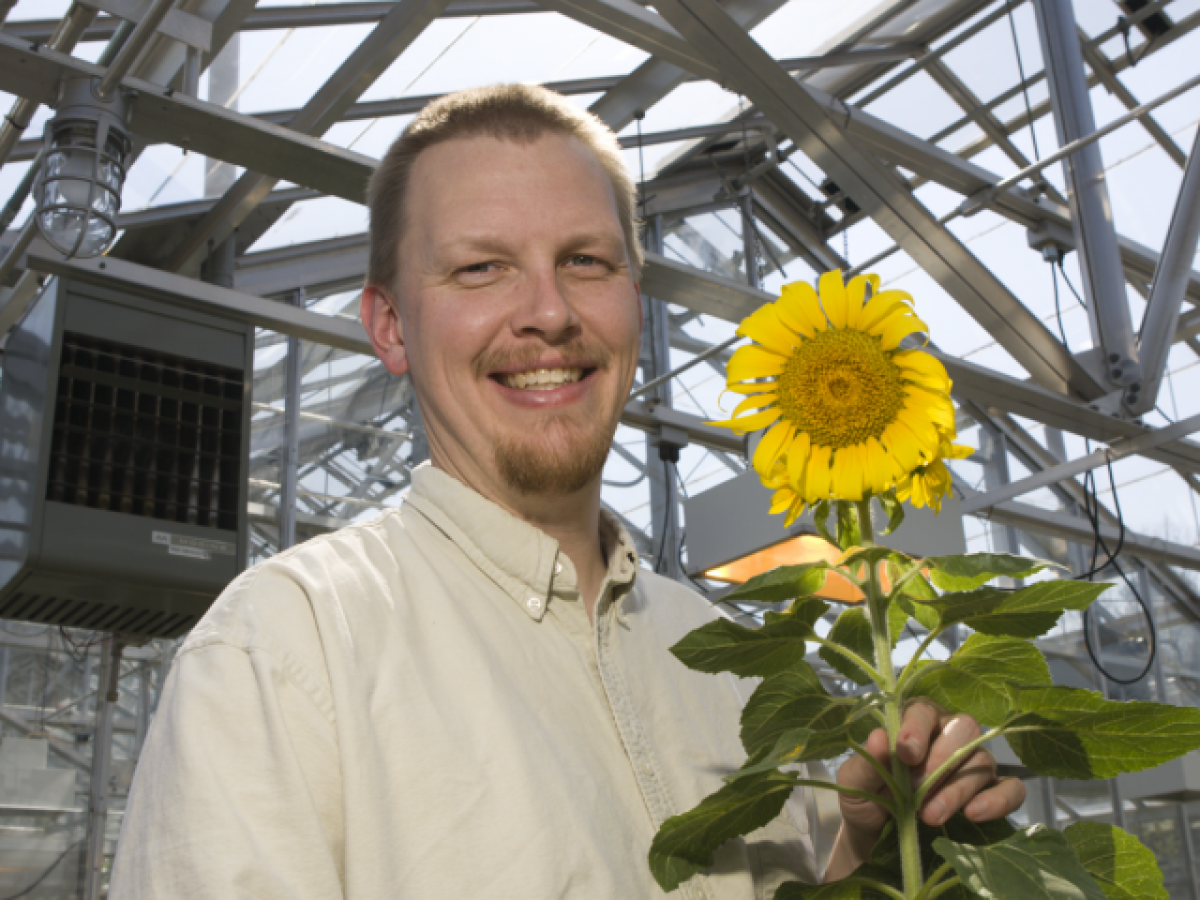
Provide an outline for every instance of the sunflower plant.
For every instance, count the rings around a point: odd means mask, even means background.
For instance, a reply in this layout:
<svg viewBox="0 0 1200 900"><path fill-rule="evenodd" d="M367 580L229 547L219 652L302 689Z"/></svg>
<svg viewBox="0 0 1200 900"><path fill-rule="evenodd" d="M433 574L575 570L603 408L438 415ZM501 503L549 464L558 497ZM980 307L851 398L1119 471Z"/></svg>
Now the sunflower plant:
<svg viewBox="0 0 1200 900"><path fill-rule="evenodd" d="M1152 853L1122 829L1100 822L1080 821L1060 833L1041 824L1019 830L1006 820L974 824L960 814L936 829L921 822L917 813L929 792L982 745L1002 736L1032 774L1071 779L1104 779L1156 765L1200 747L1200 710L1146 702L1115 702L1093 692L1055 686L1045 659L1032 640L1047 633L1067 610L1083 611L1108 585L1053 577L1010 590L988 584L996 578L1027 579L1056 564L1007 554L979 553L918 559L875 543L874 504L880 509L881 535L902 525L904 503L939 509L952 484L945 460L970 454L956 439L950 380L938 359L918 347L928 329L903 291L880 291L876 275L844 279L835 271L820 277L818 290L798 282L742 322L737 333L754 341L736 351L728 365L728 390L744 397L725 426L742 433L763 432L752 457L754 468L773 494L770 509L790 522L810 508L818 531L842 550L839 561L783 566L736 587L722 599L773 606L757 629L722 618L693 631L671 649L692 670L762 679L742 713L740 735L748 759L721 788L692 810L664 821L650 849L649 864L656 880L668 892L711 866L718 846L770 823L798 786L868 797L891 816L868 862L843 881L821 885L788 882L775 893L775 900L907 900L1002 898L1102 900L1168 897ZM917 697L977 719L984 733L916 785L895 750L905 706ZM859 754L877 769L888 790L876 796L805 776L797 764L849 754ZM844 608L825 635L815 627L831 606L817 595L833 573L857 586L864 601ZM853 696L831 696L806 658L810 650L862 690ZM922 659L941 634L961 625L973 632L947 660ZM893 659L898 640L915 623L925 633L917 650L903 666ZM890 767L878 762L863 747L870 733L881 726L889 737Z"/></svg>

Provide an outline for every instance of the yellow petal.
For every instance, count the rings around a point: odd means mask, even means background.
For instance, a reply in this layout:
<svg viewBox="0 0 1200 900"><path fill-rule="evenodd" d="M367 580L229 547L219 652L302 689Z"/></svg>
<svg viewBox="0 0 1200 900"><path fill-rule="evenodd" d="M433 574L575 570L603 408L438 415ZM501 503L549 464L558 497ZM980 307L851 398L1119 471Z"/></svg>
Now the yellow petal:
<svg viewBox="0 0 1200 900"><path fill-rule="evenodd" d="M895 465L876 438L870 436L865 443L865 458L866 486L874 493L881 493L889 489L895 481Z"/></svg>
<svg viewBox="0 0 1200 900"><path fill-rule="evenodd" d="M821 305L832 326L840 329L846 327L848 316L848 299L841 271L834 270L821 275L819 282L819 291Z"/></svg>
<svg viewBox="0 0 1200 900"><path fill-rule="evenodd" d="M948 393L952 384L944 367L939 360L927 353L917 350L904 350L893 353L892 360L902 371L905 379L921 384L932 389Z"/></svg>
<svg viewBox="0 0 1200 900"><path fill-rule="evenodd" d="M975 452L973 448L966 446L950 444L948 452L943 452L942 456L955 459L962 459L967 458Z"/></svg>
<svg viewBox="0 0 1200 900"><path fill-rule="evenodd" d="M846 327L853 328L860 328L861 315L864 310L866 299L866 291L869 283L872 287L872 292L878 289L879 279L877 275L859 275L852 278L846 286L847 302L847 314Z"/></svg>
<svg viewBox="0 0 1200 900"><path fill-rule="evenodd" d="M904 391L907 400L906 407L925 416L941 431L955 429L955 415L952 401L943 395L932 393L919 386L910 384L905 386Z"/></svg>
<svg viewBox="0 0 1200 900"><path fill-rule="evenodd" d="M804 485L804 497L807 502L812 503L828 498L830 494L831 484L830 459L832 454L832 448L821 445L812 447Z"/></svg>
<svg viewBox="0 0 1200 900"><path fill-rule="evenodd" d="M916 440L919 450L926 459L932 459L936 454L939 443L937 432L930 421L906 408L902 408L897 414L895 424L903 424L911 431Z"/></svg>
<svg viewBox="0 0 1200 900"><path fill-rule="evenodd" d="M911 304L912 300L910 295L902 291L892 289L875 294L864 308L859 318L859 329L877 335L877 328L893 314L908 314L912 312Z"/></svg>
<svg viewBox="0 0 1200 900"><path fill-rule="evenodd" d="M797 496L788 511L785 521L785 528L790 527L797 517L803 513L806 507L806 503L802 497Z"/></svg>
<svg viewBox="0 0 1200 900"><path fill-rule="evenodd" d="M735 419L745 410L752 409L760 409L765 408L775 403L778 395L774 392L770 392L748 397L740 402L732 412L731 417Z"/></svg>
<svg viewBox="0 0 1200 900"><path fill-rule="evenodd" d="M839 499L857 501L862 499L863 487L863 465L860 452L860 444L847 447L839 448L834 459L833 472L833 496Z"/></svg>
<svg viewBox="0 0 1200 900"><path fill-rule="evenodd" d="M751 344L738 348L732 355L727 365L727 381L731 384L757 378L776 376L781 373L786 362L786 358L756 345Z"/></svg>
<svg viewBox="0 0 1200 900"><path fill-rule="evenodd" d="M787 509L792 505L796 498L796 493L789 488L785 487L775 491L772 497L769 510L769 514L777 514Z"/></svg>
<svg viewBox="0 0 1200 900"><path fill-rule="evenodd" d="M889 454L906 474L910 473L921 465L924 459L921 442L910 428L902 421L896 420L885 429L882 442Z"/></svg>
<svg viewBox="0 0 1200 900"><path fill-rule="evenodd" d="M777 408L770 409L726 422L711 422L707 424L730 429L744 434L753 431L760 430L777 421L781 415L781 411Z"/></svg>
<svg viewBox="0 0 1200 900"><path fill-rule="evenodd" d="M738 394L747 395L776 389L776 381L764 380L727 385L723 391Z"/></svg>
<svg viewBox="0 0 1200 900"><path fill-rule="evenodd" d="M804 481L811 450L811 443L809 435L805 432L797 434L796 439L788 451L788 476L790 487L799 494L804 492Z"/></svg>
<svg viewBox="0 0 1200 900"><path fill-rule="evenodd" d="M921 332L928 333L930 327L915 315L907 315L900 317L894 317L890 319L880 335L880 347L886 351L895 349L905 337L912 333Z"/></svg>
<svg viewBox="0 0 1200 900"><path fill-rule="evenodd" d="M759 442L754 454L753 463L754 469L762 476L770 473L775 463L786 447L795 429L793 425L785 422L780 422L773 426L767 431Z"/></svg>
<svg viewBox="0 0 1200 900"><path fill-rule="evenodd" d="M806 337L812 337L815 333L826 330L827 324L814 288L806 282L794 282L784 286L778 304L780 318L800 334Z"/></svg>
<svg viewBox="0 0 1200 900"><path fill-rule="evenodd" d="M773 304L768 304L761 307L741 322L736 333L743 336L748 337L767 349L786 357L790 355L799 342L798 336L781 322Z"/></svg>

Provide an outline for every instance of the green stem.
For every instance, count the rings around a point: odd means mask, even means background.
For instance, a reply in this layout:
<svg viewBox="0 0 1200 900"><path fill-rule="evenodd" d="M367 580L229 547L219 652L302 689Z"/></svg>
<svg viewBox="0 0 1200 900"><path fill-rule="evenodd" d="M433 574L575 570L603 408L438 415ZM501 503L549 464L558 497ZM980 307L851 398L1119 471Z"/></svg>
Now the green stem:
<svg viewBox="0 0 1200 900"><path fill-rule="evenodd" d="M897 695L902 696L905 689L917 674L920 658L937 637L942 633L944 629L935 629L930 632L920 645L905 668L897 684L896 691ZM928 666L921 669L922 674L931 670ZM936 662L936 666L944 666L948 663Z"/></svg>
<svg viewBox="0 0 1200 900"><path fill-rule="evenodd" d="M880 676L877 669L856 653L841 645L813 633L805 639L810 640L839 654L867 672L878 685Z"/></svg>
<svg viewBox="0 0 1200 900"><path fill-rule="evenodd" d="M905 895L891 886L882 883L862 876L850 876L837 883L845 885L861 885L895 900L906 900Z"/></svg>
<svg viewBox="0 0 1200 900"><path fill-rule="evenodd" d="M1007 729L1002 725L984 733L955 752L937 769L926 777L912 799L918 809L930 791L939 785L942 779L976 751L983 744L1010 731L1015 732L1023 729Z"/></svg>
<svg viewBox="0 0 1200 900"><path fill-rule="evenodd" d="M878 759L867 751L862 745L850 740L849 743L852 749L872 766L881 777L888 789L892 791L893 796L899 796L901 791L893 777L892 773L887 770Z"/></svg>
<svg viewBox="0 0 1200 900"><path fill-rule="evenodd" d="M834 782L819 780L798 779L794 782L797 787L810 787L816 789L825 789L834 791L878 804L894 815L895 809L891 801L877 794L861 791L843 786Z"/></svg>
<svg viewBox="0 0 1200 900"><path fill-rule="evenodd" d="M950 863L943 863L943 865L933 872L918 895L917 900L925 900L932 895L935 890L946 877L952 873L953 869Z"/></svg>
<svg viewBox="0 0 1200 900"><path fill-rule="evenodd" d="M920 851L917 813L918 805L914 801L909 769L898 756L897 745L902 722L902 708L895 694L897 682L893 660L887 613L888 600L881 588L876 564L869 567L869 578L864 586L873 635L879 677L876 683L884 693L892 695L885 703L885 718L892 772L896 824L903 878L903 897L914 900L923 888L924 882ZM874 546L869 498L857 503L857 514L863 547Z"/></svg>
<svg viewBox="0 0 1200 900"><path fill-rule="evenodd" d="M956 876L938 885L928 896L928 900L933 900L944 893L962 884L961 879Z"/></svg>

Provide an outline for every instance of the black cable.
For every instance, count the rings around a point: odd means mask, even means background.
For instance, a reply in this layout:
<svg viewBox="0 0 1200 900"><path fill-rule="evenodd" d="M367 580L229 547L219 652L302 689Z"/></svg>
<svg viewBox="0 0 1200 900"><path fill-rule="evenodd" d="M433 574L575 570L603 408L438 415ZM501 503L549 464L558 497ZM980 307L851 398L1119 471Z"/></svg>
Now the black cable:
<svg viewBox="0 0 1200 900"><path fill-rule="evenodd" d="M19 900L33 892L38 886L42 884L45 880L66 857L84 841L80 840L66 848L34 882L18 893L10 895L0 900Z"/></svg>
<svg viewBox="0 0 1200 900"><path fill-rule="evenodd" d="M664 511L662 533L660 540L660 545L657 553L653 570L656 573L660 573L662 564L665 558L665 547L666 539L672 518L672 511L670 502L664 505ZM674 471L677 476L674 463L669 460L663 460L664 465L668 470L668 479Z"/></svg>
<svg viewBox="0 0 1200 900"><path fill-rule="evenodd" d="M1051 268L1054 296L1055 309L1058 327L1063 344L1069 353L1071 352L1065 330L1061 306L1057 275L1053 262L1051 262Z"/></svg>
<svg viewBox="0 0 1200 900"><path fill-rule="evenodd" d="M1072 282L1066 274L1063 265L1063 258L1060 256L1057 262L1059 270L1062 274L1064 280L1079 304L1086 309L1086 305L1078 292L1074 287Z"/></svg>
<svg viewBox="0 0 1200 900"><path fill-rule="evenodd" d="M1037 142L1034 119L1026 79L1022 56L1017 35L1013 10L1011 4L1008 9L1008 16L1013 45L1015 51L1022 88L1034 153L1036 161L1040 161L1040 154Z"/></svg>

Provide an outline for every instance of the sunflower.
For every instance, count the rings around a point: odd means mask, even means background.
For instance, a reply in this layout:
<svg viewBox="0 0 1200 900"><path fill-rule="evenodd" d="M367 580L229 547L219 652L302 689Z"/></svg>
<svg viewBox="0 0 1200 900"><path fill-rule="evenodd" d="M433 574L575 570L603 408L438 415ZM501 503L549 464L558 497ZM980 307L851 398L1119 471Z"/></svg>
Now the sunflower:
<svg viewBox="0 0 1200 900"><path fill-rule="evenodd" d="M818 291L803 281L784 286L780 300L759 308L743 321L736 332L755 341L735 351L727 366L727 390L745 395L728 422L713 423L741 433L765 430L752 462L764 484L776 490L773 511L785 511L792 520L806 505L828 499L857 500L892 489L920 470L931 472L941 450L955 435L955 411L949 395L951 382L940 362L925 351L899 348L906 336L928 332L928 326L913 312L911 296L899 290L879 291L878 276L856 276L846 285L839 271L822 274Z"/></svg>
<svg viewBox="0 0 1200 900"><path fill-rule="evenodd" d="M928 505L936 513L940 513L942 498L950 493L952 482L950 473L944 463L944 459L966 458L973 452L971 448L954 444L948 439L941 443L937 457L930 463L917 469L896 486L896 495L898 499L908 501L913 507L920 508Z"/></svg>

